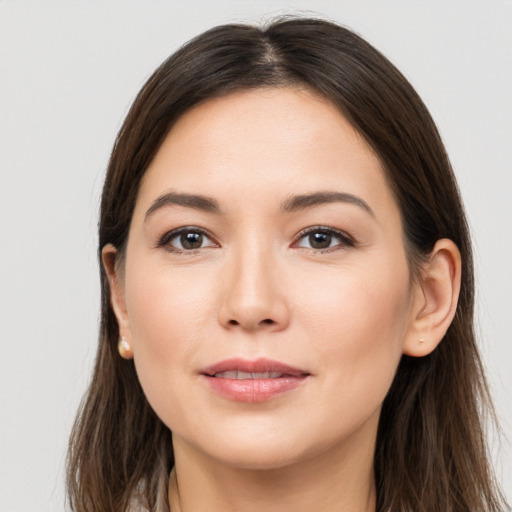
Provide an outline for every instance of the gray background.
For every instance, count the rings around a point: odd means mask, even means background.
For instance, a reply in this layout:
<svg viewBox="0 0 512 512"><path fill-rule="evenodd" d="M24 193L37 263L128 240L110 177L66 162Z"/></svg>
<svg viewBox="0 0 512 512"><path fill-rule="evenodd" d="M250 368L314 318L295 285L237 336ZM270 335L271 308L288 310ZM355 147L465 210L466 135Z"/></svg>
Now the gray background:
<svg viewBox="0 0 512 512"><path fill-rule="evenodd" d="M314 10L356 30L382 51L406 74L428 105L440 129L457 174L474 236L479 291L477 316L483 354L505 436L512 438L512 378L511 300L512 209L512 4L511 0L373 1L156 1L0 1L0 409L0 512L64 510L63 470L67 438L79 400L86 387L95 351L99 297L95 230L100 189L111 145L133 97L153 69L179 45L206 28L229 21L257 22L279 13ZM512 498L512 465L509 441L493 442L497 469L508 496Z"/></svg>

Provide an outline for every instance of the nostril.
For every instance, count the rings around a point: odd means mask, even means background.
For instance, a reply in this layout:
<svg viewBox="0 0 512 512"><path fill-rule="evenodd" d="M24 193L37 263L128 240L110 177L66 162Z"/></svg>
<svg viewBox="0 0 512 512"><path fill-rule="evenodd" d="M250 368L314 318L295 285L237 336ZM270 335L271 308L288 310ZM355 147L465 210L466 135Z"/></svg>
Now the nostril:
<svg viewBox="0 0 512 512"><path fill-rule="evenodd" d="M271 319L265 319L261 321L258 323L261 325L274 325L275 323L275 321ZM228 324L232 326L236 326L241 325L239 324L241 323L236 320L232 319L230 320L229 320Z"/></svg>

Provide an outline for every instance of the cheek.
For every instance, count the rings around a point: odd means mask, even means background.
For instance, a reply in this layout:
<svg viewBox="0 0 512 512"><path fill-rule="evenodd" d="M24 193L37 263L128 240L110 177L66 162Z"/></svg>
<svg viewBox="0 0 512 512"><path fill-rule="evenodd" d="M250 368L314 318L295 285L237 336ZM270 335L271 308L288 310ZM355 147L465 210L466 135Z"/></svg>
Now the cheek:
<svg viewBox="0 0 512 512"><path fill-rule="evenodd" d="M145 265L140 271L134 264L126 284L127 305L134 345L136 349L143 350L148 344L152 350L161 354L170 348L175 349L176 337L191 340L200 337L201 330L205 328L203 321L211 307L211 287L207 281L198 279L191 271L171 271L168 265L155 263L151 265Z"/></svg>
<svg viewBox="0 0 512 512"><path fill-rule="evenodd" d="M177 377L187 368L191 367L190 362L203 342L211 337L211 321L212 315L211 292L206 285L201 287L185 273L173 273L165 268L146 269L142 272L133 269L126 283L127 304L137 372L142 386L150 402L154 406L165 397L180 390L184 380Z"/></svg>
<svg viewBox="0 0 512 512"><path fill-rule="evenodd" d="M361 406L380 403L389 389L402 354L402 346L410 321L411 288L406 264L396 272L392 264L386 265L382 263L372 271L358 272L354 269L342 274L336 283L327 281L308 297L308 304L303 304L300 309L308 313L303 320L302 330L309 331L308 338L318 340L314 346L319 365L329 370L324 373L326 387L337 387L344 392L354 394L355 405L359 396Z"/></svg>

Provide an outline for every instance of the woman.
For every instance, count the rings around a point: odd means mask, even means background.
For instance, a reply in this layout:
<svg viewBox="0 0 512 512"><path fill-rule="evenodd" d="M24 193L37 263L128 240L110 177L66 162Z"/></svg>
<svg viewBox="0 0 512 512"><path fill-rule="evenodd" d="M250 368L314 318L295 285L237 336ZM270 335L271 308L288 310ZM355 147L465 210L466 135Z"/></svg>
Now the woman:
<svg viewBox="0 0 512 512"><path fill-rule="evenodd" d="M92 383L72 433L68 473L69 497L73 510L270 511L498 511L506 508L488 465L481 408L491 406L473 334L473 274L468 230L455 181L439 135L424 105L403 76L373 47L345 28L320 20L291 19L274 22L263 29L237 24L215 28L192 40L156 70L136 99L115 143L103 191L99 233L102 286L102 317L99 349Z"/></svg>

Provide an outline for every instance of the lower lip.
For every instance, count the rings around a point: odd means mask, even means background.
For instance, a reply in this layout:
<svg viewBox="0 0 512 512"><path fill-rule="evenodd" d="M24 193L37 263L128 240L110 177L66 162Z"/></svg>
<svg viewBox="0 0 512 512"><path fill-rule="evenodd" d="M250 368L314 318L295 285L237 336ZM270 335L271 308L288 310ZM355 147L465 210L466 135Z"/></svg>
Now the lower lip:
<svg viewBox="0 0 512 512"><path fill-rule="evenodd" d="M302 376L291 376L272 379L245 379L243 380L206 376L205 377L211 389L222 397L232 400L252 403L263 402L288 391L295 389L303 383L306 379L307 375Z"/></svg>

